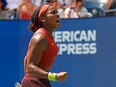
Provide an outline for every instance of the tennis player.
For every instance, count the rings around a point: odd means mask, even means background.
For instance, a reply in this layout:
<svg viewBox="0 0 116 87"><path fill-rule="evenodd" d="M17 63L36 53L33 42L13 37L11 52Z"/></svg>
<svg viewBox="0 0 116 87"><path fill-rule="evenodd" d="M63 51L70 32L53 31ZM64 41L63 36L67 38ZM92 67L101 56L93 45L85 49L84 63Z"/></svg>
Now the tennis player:
<svg viewBox="0 0 116 87"><path fill-rule="evenodd" d="M57 73L49 72L51 67L52 67L55 57L57 56L58 50L57 46L52 35L54 29L59 28L60 24L60 19L59 15L56 10L55 7L45 4L41 6L36 10L33 13L30 20L31 20L31 23L29 25L29 29L34 32L34 33L29 43L28 48L27 54L26 54L24 63L24 67L25 73L24 78L23 78L21 83L22 87L51 87L50 81L61 81L59 82L65 81L68 73L66 72L61 72Z"/></svg>

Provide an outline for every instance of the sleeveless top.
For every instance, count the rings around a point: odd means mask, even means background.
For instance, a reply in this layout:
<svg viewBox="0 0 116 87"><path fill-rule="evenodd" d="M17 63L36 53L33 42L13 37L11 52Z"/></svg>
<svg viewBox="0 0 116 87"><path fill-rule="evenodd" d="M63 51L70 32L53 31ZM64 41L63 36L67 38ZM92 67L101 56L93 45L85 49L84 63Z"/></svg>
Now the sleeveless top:
<svg viewBox="0 0 116 87"><path fill-rule="evenodd" d="M35 33L34 36L40 33L44 34L48 41L48 46L47 50L44 51L40 60L38 64L38 66L40 66L46 69L50 69L52 66L55 58L58 52L58 48L56 42L55 44L54 38L53 38L48 34L50 33L48 33L43 29L42 28L38 29Z"/></svg>

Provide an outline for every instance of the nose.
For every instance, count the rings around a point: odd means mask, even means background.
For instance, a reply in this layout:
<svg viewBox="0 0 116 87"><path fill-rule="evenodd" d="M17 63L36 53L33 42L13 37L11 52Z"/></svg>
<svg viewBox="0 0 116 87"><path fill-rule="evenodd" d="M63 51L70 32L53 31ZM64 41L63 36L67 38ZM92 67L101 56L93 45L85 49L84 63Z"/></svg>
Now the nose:
<svg viewBox="0 0 116 87"><path fill-rule="evenodd" d="M60 18L60 14L58 13L57 12L57 17Z"/></svg>

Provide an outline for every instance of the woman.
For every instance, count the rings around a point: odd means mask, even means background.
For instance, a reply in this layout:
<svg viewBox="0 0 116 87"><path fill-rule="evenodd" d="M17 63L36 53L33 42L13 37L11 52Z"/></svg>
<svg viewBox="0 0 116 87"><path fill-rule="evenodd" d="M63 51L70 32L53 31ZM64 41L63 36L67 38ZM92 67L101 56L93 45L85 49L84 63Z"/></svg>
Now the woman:
<svg viewBox="0 0 116 87"><path fill-rule="evenodd" d="M53 39L52 34L54 29L59 27L60 25L60 19L59 15L56 10L55 7L48 5L45 4L41 6L41 7L34 11L31 17L31 22L29 26L29 29L34 32L34 34L31 39L29 43L27 54L26 53L24 64L25 75L22 81L22 87L51 87L49 80L54 81L61 81L61 82L65 80L67 76L68 73L66 72L53 73L49 72L50 69L58 52L58 49L56 43L54 41L54 37Z"/></svg>
<svg viewBox="0 0 116 87"><path fill-rule="evenodd" d="M83 5L83 0L74 0L72 5L66 8L64 12L64 18L85 18L92 17L92 14L89 12L88 11Z"/></svg>

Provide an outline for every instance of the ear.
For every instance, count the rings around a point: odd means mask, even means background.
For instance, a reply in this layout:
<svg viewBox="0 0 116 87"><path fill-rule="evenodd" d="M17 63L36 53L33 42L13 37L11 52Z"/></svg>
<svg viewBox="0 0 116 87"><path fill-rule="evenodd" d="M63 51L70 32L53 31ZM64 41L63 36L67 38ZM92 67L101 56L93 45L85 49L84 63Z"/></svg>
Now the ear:
<svg viewBox="0 0 116 87"><path fill-rule="evenodd" d="M45 18L44 17L40 17L40 19L42 23L45 22Z"/></svg>

